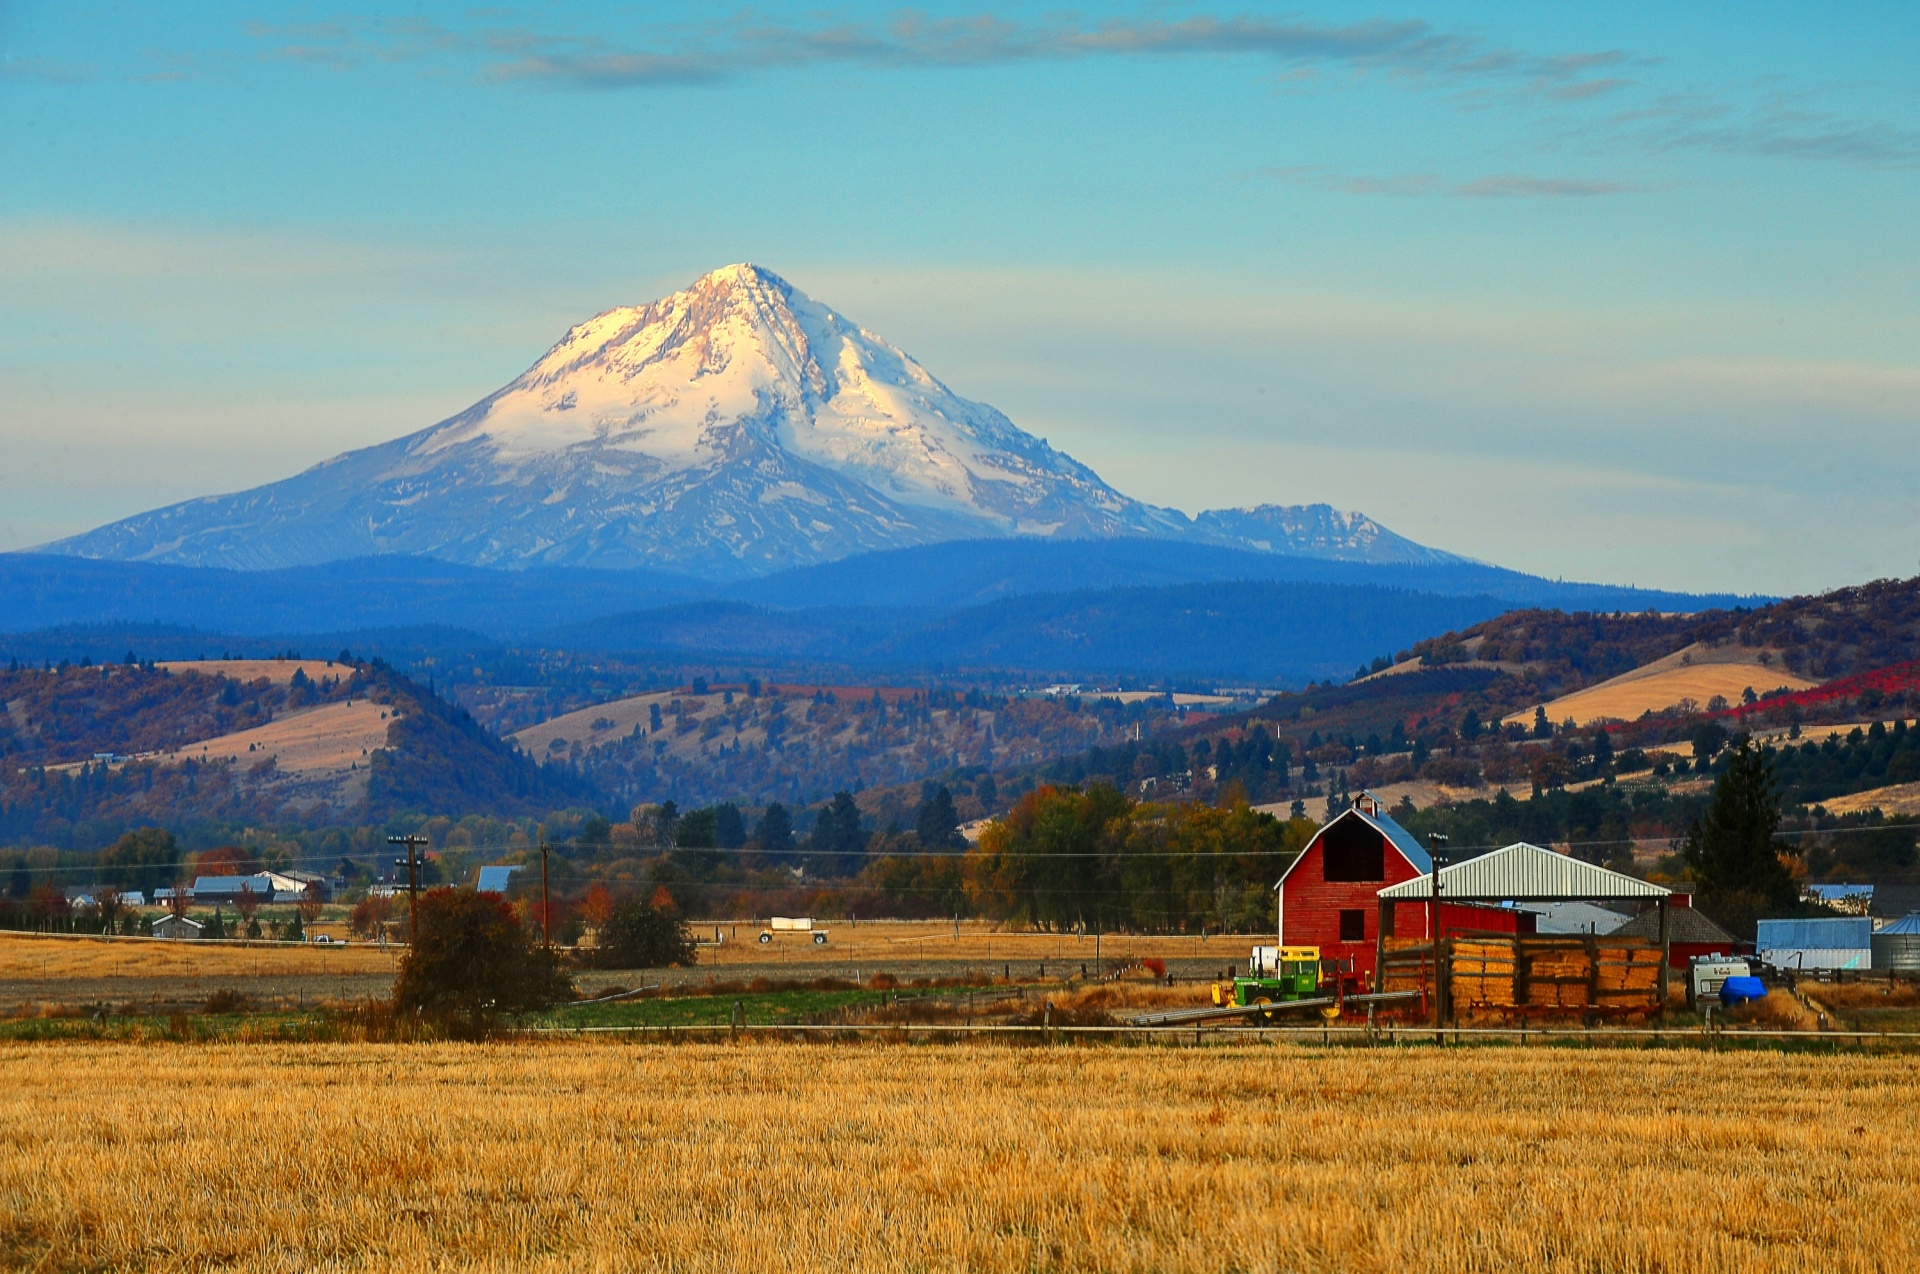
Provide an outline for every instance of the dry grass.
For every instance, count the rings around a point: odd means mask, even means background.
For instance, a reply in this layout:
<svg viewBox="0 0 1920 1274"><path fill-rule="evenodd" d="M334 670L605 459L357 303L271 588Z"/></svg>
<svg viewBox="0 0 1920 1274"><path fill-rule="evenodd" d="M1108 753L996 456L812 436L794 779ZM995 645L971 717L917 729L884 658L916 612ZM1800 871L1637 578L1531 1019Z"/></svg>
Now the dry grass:
<svg viewBox="0 0 1920 1274"><path fill-rule="evenodd" d="M1638 670L1563 697L1545 705L1549 717L1555 724L1570 718L1583 726L1599 720L1633 720L1650 711L1658 712L1690 699L1702 708L1717 695L1737 705L1747 687L1762 695L1776 688L1805 689L1818 684L1775 667L1767 668L1754 663L1710 663L1664 667L1656 671ZM1506 722L1532 723L1533 709L1506 717Z"/></svg>
<svg viewBox="0 0 1920 1274"><path fill-rule="evenodd" d="M233 680L250 683L264 677L278 686L289 684L297 670L303 670L310 679L317 681L329 677L344 680L352 675L352 669L321 659L236 659L232 660L202 660L162 661L157 666L175 672L198 672L208 676L224 676Z"/></svg>
<svg viewBox="0 0 1920 1274"><path fill-rule="evenodd" d="M180 749L178 756L207 760L235 760L243 766L257 764L271 757L279 771L306 776L338 774L368 767L370 752L386 747L390 721L391 706L363 699L348 702L334 702L283 714L265 725L205 740Z"/></svg>
<svg viewBox="0 0 1920 1274"><path fill-rule="evenodd" d="M857 1046L636 1046L569 1043L530 1046L0 1045L0 1266L39 1269L617 1270L931 1269L1728 1271L1905 1269L1920 1259L1920 1229L1900 1223L1920 1185L1920 1075L1910 1058L1517 1050L1450 1053L1241 1047L1201 1050Z"/></svg>
<svg viewBox="0 0 1920 1274"><path fill-rule="evenodd" d="M1829 799L1819 802L1832 814L1841 815L1876 809L1889 816L1920 814L1920 783L1904 783L1872 789Z"/></svg>
<svg viewBox="0 0 1920 1274"><path fill-rule="evenodd" d="M118 979L134 981L191 978L240 978L392 973L397 953L359 944L334 947L229 944L33 935L0 932L0 983L17 980L45 981Z"/></svg>
<svg viewBox="0 0 1920 1274"><path fill-rule="evenodd" d="M913 921L819 921L830 941L816 946L808 933L782 933L765 946L755 941L765 920L692 921L691 932L703 942L711 942L717 930L725 940L720 946L701 946L698 960L703 967L791 963L810 965L846 963L873 969L921 961L963 961L980 963L1055 961L1076 969L1083 961L1092 970L1097 958L1109 970L1133 958L1204 959L1224 967L1245 965L1251 945L1274 940L1271 934L1188 936L1083 936L1000 930L990 922Z"/></svg>

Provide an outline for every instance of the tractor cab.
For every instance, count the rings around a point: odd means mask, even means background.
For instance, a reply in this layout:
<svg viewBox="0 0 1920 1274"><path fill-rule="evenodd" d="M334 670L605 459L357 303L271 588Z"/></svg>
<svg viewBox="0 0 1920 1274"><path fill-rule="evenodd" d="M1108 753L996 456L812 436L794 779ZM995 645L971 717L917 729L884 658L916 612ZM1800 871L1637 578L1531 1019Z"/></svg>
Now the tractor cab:
<svg viewBox="0 0 1920 1274"><path fill-rule="evenodd" d="M1245 1006L1266 1003L1277 1004L1313 998L1320 993L1322 966L1319 947L1257 946L1252 949L1245 974L1235 977L1231 984L1214 984L1213 1000L1216 1005Z"/></svg>

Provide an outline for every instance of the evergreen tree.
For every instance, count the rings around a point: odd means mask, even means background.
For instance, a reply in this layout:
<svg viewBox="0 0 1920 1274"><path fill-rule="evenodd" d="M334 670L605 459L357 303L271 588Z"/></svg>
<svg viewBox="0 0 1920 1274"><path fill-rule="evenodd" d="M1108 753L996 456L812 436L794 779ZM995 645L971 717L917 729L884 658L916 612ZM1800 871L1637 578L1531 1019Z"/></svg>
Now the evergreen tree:
<svg viewBox="0 0 1920 1274"><path fill-rule="evenodd" d="M1717 779L1709 807L1688 829L1683 852L1699 889L1699 906L1737 937L1751 940L1761 915L1792 910L1799 897L1793 877L1779 857L1780 846L1773 840L1781 819L1778 787L1771 756L1743 739L1730 755L1725 771Z"/></svg>
<svg viewBox="0 0 1920 1274"><path fill-rule="evenodd" d="M784 806L777 802L768 805L757 825L754 836L762 853L776 862L785 860L791 855L793 844L791 816Z"/></svg>
<svg viewBox="0 0 1920 1274"><path fill-rule="evenodd" d="M746 842L746 831L740 811L734 803L728 802L713 807L714 825L713 830L714 844L721 849L737 849Z"/></svg>
<svg viewBox="0 0 1920 1274"><path fill-rule="evenodd" d="M226 926L222 912L216 907L215 913L202 932L202 937L206 939L224 939L228 936Z"/></svg>
<svg viewBox="0 0 1920 1274"><path fill-rule="evenodd" d="M1537 706L1532 729L1533 737L1537 739L1547 739L1553 736L1553 728L1543 705Z"/></svg>
<svg viewBox="0 0 1920 1274"><path fill-rule="evenodd" d="M863 867L867 836L862 828L860 812L850 791L841 790L819 814L809 843L816 869L830 875L853 876Z"/></svg>
<svg viewBox="0 0 1920 1274"><path fill-rule="evenodd" d="M297 909L289 921L281 928L279 936L282 941L297 942L306 942L306 935L302 918Z"/></svg>
<svg viewBox="0 0 1920 1274"><path fill-rule="evenodd" d="M964 842L958 831L959 821L950 790L941 784L931 795L923 799L916 816L916 834L922 846L928 849L959 848Z"/></svg>

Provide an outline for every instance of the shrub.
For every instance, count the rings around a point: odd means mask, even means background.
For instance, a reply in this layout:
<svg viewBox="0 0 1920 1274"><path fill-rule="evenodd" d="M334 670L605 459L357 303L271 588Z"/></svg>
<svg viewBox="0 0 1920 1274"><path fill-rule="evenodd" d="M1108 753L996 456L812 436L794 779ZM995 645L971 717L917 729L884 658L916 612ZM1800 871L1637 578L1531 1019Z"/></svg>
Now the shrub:
<svg viewBox="0 0 1920 1274"><path fill-rule="evenodd" d="M496 1016L544 1009L573 995L572 982L551 952L536 946L504 898L467 889L438 888L421 896L417 906L417 934L402 963L393 996L399 1011L450 1022L461 1018L476 1032L484 1029Z"/></svg>
<svg viewBox="0 0 1920 1274"><path fill-rule="evenodd" d="M670 908L656 907L629 896L614 904L607 922L598 931L598 945L591 951L590 960L596 967L625 969L665 967L671 965L692 965L695 957L694 943L683 922Z"/></svg>

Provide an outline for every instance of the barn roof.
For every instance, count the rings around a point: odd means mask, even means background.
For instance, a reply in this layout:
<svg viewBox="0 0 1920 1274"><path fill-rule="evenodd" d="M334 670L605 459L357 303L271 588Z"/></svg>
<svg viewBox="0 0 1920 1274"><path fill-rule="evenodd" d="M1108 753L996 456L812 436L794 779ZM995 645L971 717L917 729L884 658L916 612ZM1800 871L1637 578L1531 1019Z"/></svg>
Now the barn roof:
<svg viewBox="0 0 1920 1274"><path fill-rule="evenodd" d="M244 890L263 895L270 895L273 891L272 879L265 873L249 876L198 876L192 888L194 893L239 893Z"/></svg>
<svg viewBox="0 0 1920 1274"><path fill-rule="evenodd" d="M517 865L484 866L480 869L476 891L505 895L510 885L512 874L522 868Z"/></svg>
<svg viewBox="0 0 1920 1274"><path fill-rule="evenodd" d="M1665 898L1671 893L1664 887L1523 842L1440 869L1440 896L1457 900L1594 900L1616 898ZM1378 891L1383 901L1431 898L1431 875L1424 874Z"/></svg>
<svg viewBox="0 0 1920 1274"><path fill-rule="evenodd" d="M1694 907L1676 907L1669 908L1667 936L1670 943L1726 944L1731 951L1737 940ZM1658 909L1649 909L1614 931L1614 936L1637 937L1659 940Z"/></svg>
<svg viewBox="0 0 1920 1274"><path fill-rule="evenodd" d="M1920 912L1913 912L1900 919L1889 924L1877 931L1877 934L1920 934Z"/></svg>
<svg viewBox="0 0 1920 1274"><path fill-rule="evenodd" d="M1330 820L1319 829L1308 843L1307 849L1342 819L1357 818L1384 836L1418 873L1429 873L1432 869L1432 861L1427 852L1413 835L1378 807L1377 799L1372 812L1357 803ZM1288 866L1274 886L1276 891L1306 855L1304 850ZM1373 795L1368 792L1361 795L1371 800Z"/></svg>

